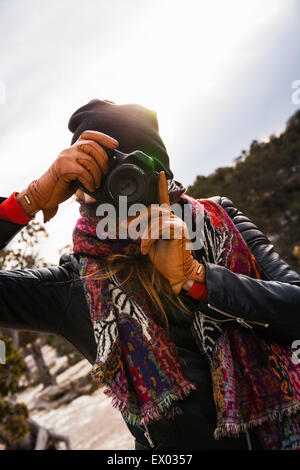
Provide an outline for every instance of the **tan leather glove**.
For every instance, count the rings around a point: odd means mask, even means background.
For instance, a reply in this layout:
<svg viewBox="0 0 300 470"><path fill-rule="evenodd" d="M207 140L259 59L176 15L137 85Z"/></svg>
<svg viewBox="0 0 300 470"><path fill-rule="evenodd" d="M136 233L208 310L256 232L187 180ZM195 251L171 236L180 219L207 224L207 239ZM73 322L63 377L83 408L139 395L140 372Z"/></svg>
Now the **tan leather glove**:
<svg viewBox="0 0 300 470"><path fill-rule="evenodd" d="M110 149L116 148L119 144L116 140L105 134L95 131L85 131L72 146L62 151L46 173L41 176L38 180L34 180L27 189L19 193L16 198L18 202L26 214L30 217L34 216L39 210L43 210L44 222L49 221L56 213L58 209L58 205L68 199L77 189L73 183L74 179L80 181L91 193L100 187L102 176L108 172L108 157L102 145Z"/></svg>
<svg viewBox="0 0 300 470"><path fill-rule="evenodd" d="M166 178L164 172L161 171L159 181L159 197L160 205L164 204L164 209L159 208L155 211L150 212L150 208L142 214L139 219L141 224L148 217L148 226L142 235L141 240L141 251L145 256L147 253L151 261L155 267L162 275L168 279L175 295L178 295L184 286L191 280L197 281L201 283L205 283L205 266L197 261L192 255L192 251L185 246L190 242L187 226L184 221L171 212ZM162 239L163 234L170 235L170 239Z"/></svg>

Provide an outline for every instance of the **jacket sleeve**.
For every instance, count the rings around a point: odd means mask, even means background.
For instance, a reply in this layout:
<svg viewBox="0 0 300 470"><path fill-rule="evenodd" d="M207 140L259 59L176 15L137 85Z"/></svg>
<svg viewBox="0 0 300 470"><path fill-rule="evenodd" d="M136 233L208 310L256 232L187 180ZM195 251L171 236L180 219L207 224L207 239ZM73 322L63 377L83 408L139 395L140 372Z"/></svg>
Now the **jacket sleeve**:
<svg viewBox="0 0 300 470"><path fill-rule="evenodd" d="M254 279L244 275L233 273L227 268L210 263L206 263L207 305L215 318L227 319L231 316L245 320L250 326L262 332L267 336L291 346L292 342L300 339L300 277L290 266L286 264L274 250L274 247L268 239L242 212L235 208L228 198L210 198L217 202L225 209L240 232L261 267L263 280Z"/></svg>
<svg viewBox="0 0 300 470"><path fill-rule="evenodd" d="M0 219L0 250L4 248L16 235L16 234L20 232L24 226L23 225L19 225L12 222L6 220Z"/></svg>
<svg viewBox="0 0 300 470"><path fill-rule="evenodd" d="M60 266L31 270L24 270L0 271L0 327L15 329L37 331L56 334L63 337L70 343L92 364L96 356L96 344L88 307L78 273L78 262L74 256L65 254L60 258Z"/></svg>
<svg viewBox="0 0 300 470"><path fill-rule="evenodd" d="M15 329L38 331L52 333L59 333L61 324L66 316L66 312L71 299L71 292L72 280L68 271L63 266L29 270L4 270L0 271L0 327Z"/></svg>

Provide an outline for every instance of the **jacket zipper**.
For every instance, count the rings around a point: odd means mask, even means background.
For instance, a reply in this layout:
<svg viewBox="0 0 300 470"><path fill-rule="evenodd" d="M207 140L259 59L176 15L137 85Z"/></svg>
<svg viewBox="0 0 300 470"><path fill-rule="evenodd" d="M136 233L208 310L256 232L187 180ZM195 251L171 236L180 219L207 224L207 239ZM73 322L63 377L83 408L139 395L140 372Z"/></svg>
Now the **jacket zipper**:
<svg viewBox="0 0 300 470"><path fill-rule="evenodd" d="M269 326L269 323L260 322L247 320L247 322L242 318L234 315L230 313L224 311L215 306L208 302L207 306L212 309L222 314L231 318L233 320L216 320L212 318L213 321L218 322L223 322L235 320L236 321L245 327L250 328L254 328L249 323L254 324L262 326L266 328L270 327ZM202 314L206 317L208 315Z"/></svg>
<svg viewBox="0 0 300 470"><path fill-rule="evenodd" d="M148 442L151 448L154 448L155 447L150 435L147 425L145 424L143 429L141 426L137 425L137 427L138 427L142 430L144 435Z"/></svg>
<svg viewBox="0 0 300 470"><path fill-rule="evenodd" d="M146 430L144 433L145 436L149 443L150 447L154 448L154 445L149 432L147 425L146 424L144 425Z"/></svg>

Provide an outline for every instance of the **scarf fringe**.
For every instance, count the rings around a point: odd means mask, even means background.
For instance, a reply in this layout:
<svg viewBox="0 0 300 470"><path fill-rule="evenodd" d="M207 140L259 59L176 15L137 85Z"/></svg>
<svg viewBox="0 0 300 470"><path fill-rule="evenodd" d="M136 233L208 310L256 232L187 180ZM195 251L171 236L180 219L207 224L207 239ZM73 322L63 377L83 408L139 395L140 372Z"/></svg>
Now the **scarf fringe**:
<svg viewBox="0 0 300 470"><path fill-rule="evenodd" d="M284 417L288 417L292 415L297 415L300 411L300 403L296 403L281 410L276 410L268 411L266 415L262 417L258 418L251 418L248 422L244 423L234 424L236 423L225 423L217 427L214 432L214 438L217 440L224 437L236 437L242 432L246 432L248 428L256 427L264 424L269 421L273 422L278 422L282 421Z"/></svg>
<svg viewBox="0 0 300 470"><path fill-rule="evenodd" d="M196 386L192 383L186 385L175 393L171 393L166 396L158 403L148 403L144 406L141 407L141 413L135 413L127 408L126 402L116 396L115 392L110 389L106 389L104 392L106 396L112 398L112 406L122 413L122 415L127 423L133 425L143 425L147 424L151 421L156 421L165 417L170 418L183 412L179 406L174 406L177 401L181 400L191 392L191 391L196 389Z"/></svg>

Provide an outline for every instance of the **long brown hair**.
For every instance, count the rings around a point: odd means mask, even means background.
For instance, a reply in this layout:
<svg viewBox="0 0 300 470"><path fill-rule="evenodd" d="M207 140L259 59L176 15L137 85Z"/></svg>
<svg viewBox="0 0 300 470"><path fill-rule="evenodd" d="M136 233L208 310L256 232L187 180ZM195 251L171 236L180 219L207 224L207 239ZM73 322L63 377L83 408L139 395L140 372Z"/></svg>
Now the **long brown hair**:
<svg viewBox="0 0 300 470"><path fill-rule="evenodd" d="M158 271L151 262L148 256L141 255L136 257L120 254L114 254L106 258L105 263L101 263L101 269L91 275L95 279L105 280L113 276L118 275L122 279L121 283L128 282L129 288L132 281L138 279L141 284L152 301L163 315L168 330L168 318L163 303L164 301L172 305L187 314L191 314L191 312L178 296L175 295L168 280L162 275Z"/></svg>

